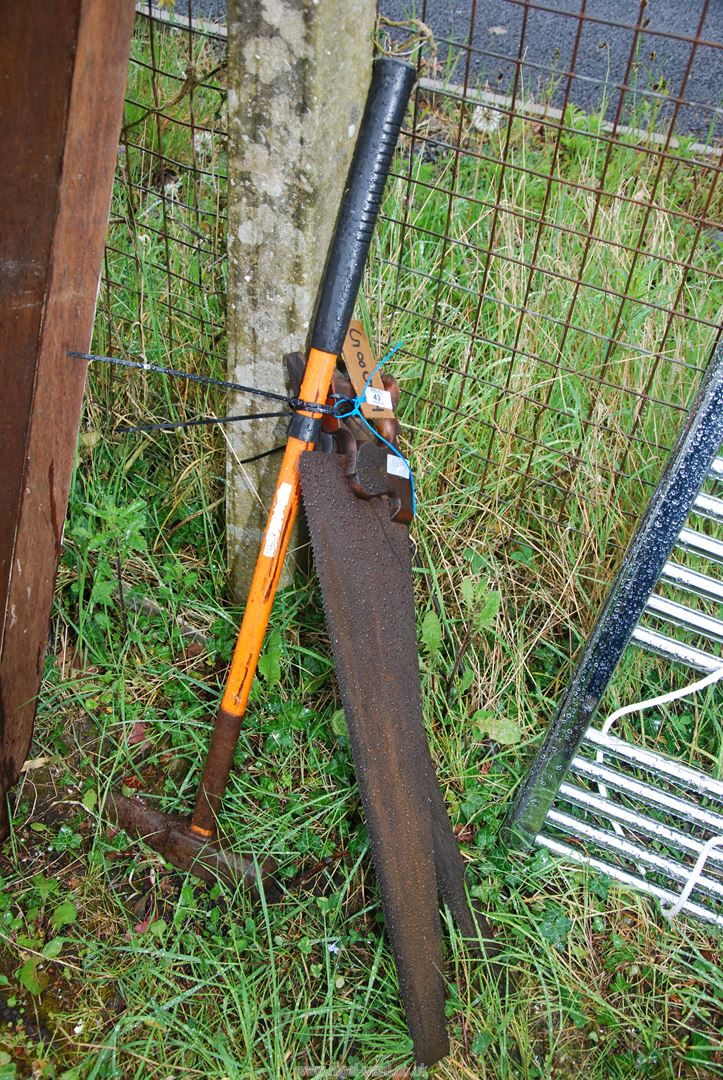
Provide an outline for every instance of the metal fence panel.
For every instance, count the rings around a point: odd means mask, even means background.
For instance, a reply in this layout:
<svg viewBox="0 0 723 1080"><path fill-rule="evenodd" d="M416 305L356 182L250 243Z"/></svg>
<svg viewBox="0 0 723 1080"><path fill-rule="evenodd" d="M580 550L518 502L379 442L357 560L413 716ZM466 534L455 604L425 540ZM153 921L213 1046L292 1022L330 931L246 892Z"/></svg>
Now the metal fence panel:
<svg viewBox="0 0 723 1080"><path fill-rule="evenodd" d="M422 500L433 504L437 526L453 548L461 500L466 504L464 533L473 514L524 559L537 555L538 582L549 570L561 587L615 561L657 478L719 333L721 297L720 248L721 111L694 97L698 72L721 68L721 44L711 39L721 18L710 3L684 6L671 29L643 2L612 25L586 3L558 5L515 0L453 8L423 2L412 20L392 1L381 3L381 40L386 50L416 58L420 76L394 190L387 199L387 225L370 283L383 304L378 330L386 340L404 339L400 374L410 419L418 427Z"/></svg>
<svg viewBox="0 0 723 1080"><path fill-rule="evenodd" d="M195 18L192 3L183 17L143 2L138 8L116 173L116 182L107 238L103 282L99 299L94 345L97 351L126 356L141 356L150 362L223 375L226 367L225 344L226 161L225 84L226 29ZM135 380L134 420L192 418L205 400L179 385L175 404L167 400L160 384ZM127 399L113 400L114 373L92 372L97 385L105 388L103 404L109 415L128 405Z"/></svg>

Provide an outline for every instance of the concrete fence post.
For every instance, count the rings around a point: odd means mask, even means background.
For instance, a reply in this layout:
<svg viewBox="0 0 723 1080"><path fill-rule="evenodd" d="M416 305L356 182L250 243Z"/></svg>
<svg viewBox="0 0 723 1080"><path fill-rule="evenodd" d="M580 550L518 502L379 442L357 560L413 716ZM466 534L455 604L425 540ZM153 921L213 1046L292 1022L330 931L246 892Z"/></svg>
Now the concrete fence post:
<svg viewBox="0 0 723 1080"><path fill-rule="evenodd" d="M304 350L320 278L370 80L376 0L228 0L229 82L228 293L229 379L266 389L285 391L287 380L282 358L285 351ZM245 466L237 462L284 442L287 420L262 420L232 426L229 433L227 524L232 587L239 600L246 597L279 461L276 455ZM293 556L287 561L285 585L293 569ZM237 402L247 412L248 399Z"/></svg>

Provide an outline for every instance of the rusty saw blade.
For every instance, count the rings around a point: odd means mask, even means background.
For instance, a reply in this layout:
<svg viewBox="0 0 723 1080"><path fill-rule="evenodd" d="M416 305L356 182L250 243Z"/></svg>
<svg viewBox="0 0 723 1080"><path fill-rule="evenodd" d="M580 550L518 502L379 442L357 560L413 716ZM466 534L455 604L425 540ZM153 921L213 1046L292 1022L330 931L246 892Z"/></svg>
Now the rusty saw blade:
<svg viewBox="0 0 723 1080"><path fill-rule="evenodd" d="M343 474L342 456L309 451L300 461L301 487L350 739L388 931L399 976L401 994L418 1064L430 1065L449 1051L445 1026L440 923L437 891L441 893L464 936L476 939L479 932L467 904L463 881L464 867L435 775L423 727L408 528L390 520L387 504L382 498L368 502L355 498Z"/></svg>

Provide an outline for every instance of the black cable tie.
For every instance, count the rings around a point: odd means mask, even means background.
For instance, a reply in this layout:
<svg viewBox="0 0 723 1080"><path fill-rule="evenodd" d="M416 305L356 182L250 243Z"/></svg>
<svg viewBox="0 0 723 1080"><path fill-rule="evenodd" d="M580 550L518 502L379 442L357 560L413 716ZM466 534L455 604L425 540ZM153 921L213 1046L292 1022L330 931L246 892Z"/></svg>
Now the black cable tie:
<svg viewBox="0 0 723 1080"><path fill-rule="evenodd" d="M359 403L357 398L344 397L339 395L334 407L332 415L338 419L347 419L352 416L357 415L356 409Z"/></svg>
<svg viewBox="0 0 723 1080"><path fill-rule="evenodd" d="M100 362L164 375L198 384L216 387L241 393L245 393L285 403L294 411L302 410L338 418L348 415L344 410L357 404L356 399L334 394L335 404L329 405L306 401L302 399L233 382L169 368L151 363L77 351L68 351L66 356L93 362ZM211 420L207 422L224 422Z"/></svg>
<svg viewBox="0 0 723 1080"><path fill-rule="evenodd" d="M234 464L238 465L242 465L254 462L265 458L285 450L285 444L283 444L243 459L234 459Z"/></svg>
<svg viewBox="0 0 723 1080"><path fill-rule="evenodd" d="M310 402L297 398L290 398L289 403L292 409L296 412L302 410L323 415L335 416L336 405L330 406L325 404Z"/></svg>

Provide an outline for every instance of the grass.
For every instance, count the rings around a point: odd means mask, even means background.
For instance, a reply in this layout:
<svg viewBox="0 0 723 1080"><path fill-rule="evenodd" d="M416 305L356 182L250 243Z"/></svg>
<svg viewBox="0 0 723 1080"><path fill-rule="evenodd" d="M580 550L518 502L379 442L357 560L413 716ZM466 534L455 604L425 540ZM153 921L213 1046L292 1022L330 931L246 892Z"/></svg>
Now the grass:
<svg viewBox="0 0 723 1080"><path fill-rule="evenodd" d="M411 1062L316 585L303 577L278 597L221 822L233 847L273 854L288 881L304 866L311 876L278 907L252 906L244 896L179 875L149 850L108 828L99 810L109 789L149 792L165 810L189 811L240 613L226 592L223 516L224 436L212 428L122 439L108 433L118 421L192 417L224 406L209 392L96 368L91 375L32 759L17 791L0 892L5 1005L12 1023L3 1036L0 1076L129 1077L282 1077L391 1074ZM545 185L494 162L505 128L481 135L463 113L463 154L411 160L413 240L388 220L378 230L361 306L376 343L405 338L393 368L405 390L402 418L421 499L415 539L423 688L429 737L450 814L460 833L472 893L484 902L501 939L515 990L504 1000L450 929L447 940L448 1012L453 1053L434 1070L438 1077L706 1077L721 1074L721 981L716 938L694 922L668 926L642 896L537 855L511 858L496 841L497 829L609 583L613 567L680 422L695 382L714 332L689 320L675 319L658 365L628 345L655 350L665 331L665 314L633 301L620 326L621 346L607 358L598 336L570 333L555 369L530 357L559 358L561 328L543 317L566 311L571 285L498 258L492 261L475 341L471 341L493 203L539 213ZM217 91L199 85L166 112L212 130L202 147L207 177L159 175L149 71L135 65L130 88L133 141L118 169L144 189L131 201L118 183L109 230L108 289L101 297L94 347L222 375L224 150ZM684 162L664 170L648 246L672 261L640 260L629 288L635 299L670 304L692 241L691 225L669 210L700 211L707 170ZM676 723L656 744L681 756L686 747L720 776L720 731L711 698L673 713ZM603 170L598 118L573 113L555 168L570 181L594 184ZM688 313L715 322L719 317L718 250L706 232L684 297ZM609 707L669 684L671 674L647 657L627 655L609 692ZM656 163L633 145L615 150L606 178L606 190L646 197ZM518 120L511 129L510 158L540 173L552 168L553 142L533 124ZM642 223L640 206L603 198L600 235L633 245ZM547 229L537 250L537 265L577 276L581 241ZM547 219L583 230L591 210L588 192L557 185L546 207ZM629 253L595 244L584 280L617 289L628 279ZM535 224L501 214L494 250L529 263L535 246ZM159 80L159 101L172 100L184 78L186 41L164 32L155 39L156 59L178 79ZM584 289L573 320L598 335L609 332L616 306L606 294ZM460 113L430 100L421 118L438 140L456 134ZM188 128L162 121L163 153L176 161L194 161ZM456 190L449 248L428 234L445 230L447 200L422 184ZM389 185L384 214L399 219L408 196L404 179ZM211 73L220 61L213 46L200 44L195 69ZM150 63L150 40L139 32L134 55ZM428 318L435 306L445 329L430 335ZM591 383L604 364L613 388ZM471 643L451 680L464 638ZM165 272L167 232L173 274Z"/></svg>

